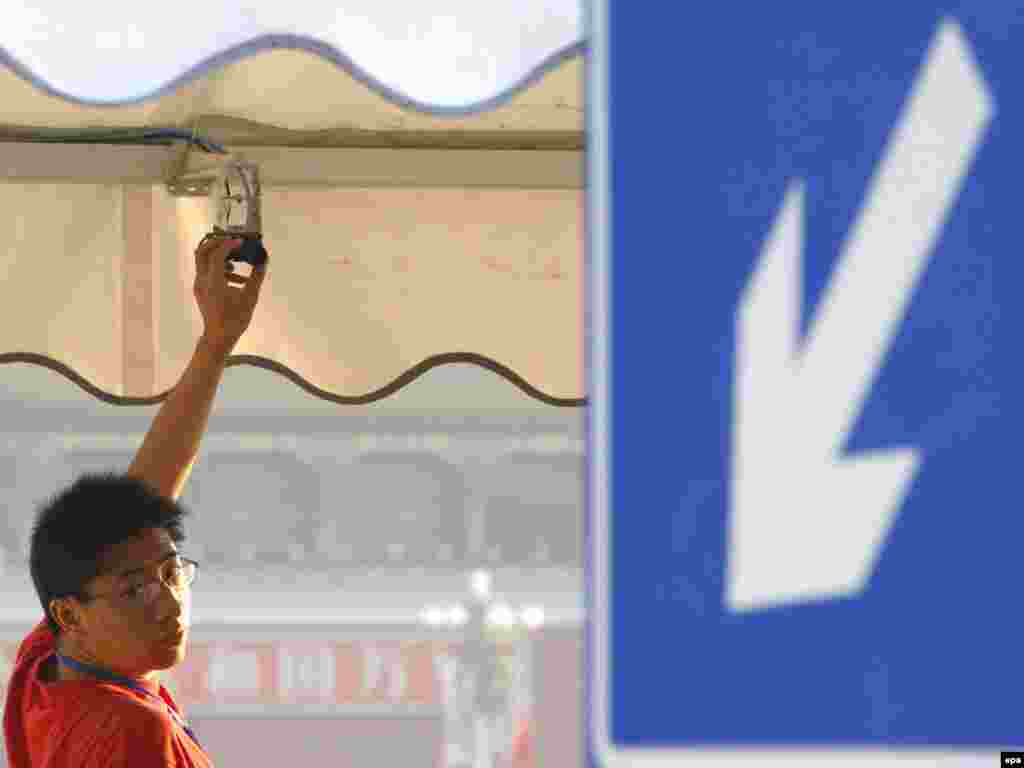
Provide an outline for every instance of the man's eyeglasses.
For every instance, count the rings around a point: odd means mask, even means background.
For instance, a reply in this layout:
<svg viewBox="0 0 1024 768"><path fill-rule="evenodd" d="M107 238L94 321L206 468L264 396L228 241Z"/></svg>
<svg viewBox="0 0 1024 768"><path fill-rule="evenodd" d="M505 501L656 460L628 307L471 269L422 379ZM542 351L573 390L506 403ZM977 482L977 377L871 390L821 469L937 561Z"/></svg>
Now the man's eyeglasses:
<svg viewBox="0 0 1024 768"><path fill-rule="evenodd" d="M112 598L126 605L143 607L152 604L159 596L163 584L176 593L181 593L193 584L197 575L199 564L191 559L177 557L166 561L160 565L157 580L137 581L107 593L94 595L82 594L86 600Z"/></svg>

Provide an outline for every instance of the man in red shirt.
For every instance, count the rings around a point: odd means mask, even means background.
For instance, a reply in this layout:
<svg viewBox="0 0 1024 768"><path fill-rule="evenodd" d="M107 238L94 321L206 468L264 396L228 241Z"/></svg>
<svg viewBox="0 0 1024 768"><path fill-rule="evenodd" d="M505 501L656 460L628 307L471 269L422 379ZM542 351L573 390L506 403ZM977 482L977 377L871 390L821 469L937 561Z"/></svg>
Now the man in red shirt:
<svg viewBox="0 0 1024 768"><path fill-rule="evenodd" d="M159 673L184 659L190 621L190 587L198 566L180 554L176 546L184 540L182 521L185 511L177 501L194 462L226 360L251 321L267 268L258 268L247 278L232 273L227 257L240 241L210 241L197 249L194 294L204 321L204 330L186 372L164 402L126 475L85 476L48 503L39 513L32 532L30 562L33 581L46 617L21 643L8 687L3 722L9 768L207 768L212 765L167 689L160 684Z"/></svg>

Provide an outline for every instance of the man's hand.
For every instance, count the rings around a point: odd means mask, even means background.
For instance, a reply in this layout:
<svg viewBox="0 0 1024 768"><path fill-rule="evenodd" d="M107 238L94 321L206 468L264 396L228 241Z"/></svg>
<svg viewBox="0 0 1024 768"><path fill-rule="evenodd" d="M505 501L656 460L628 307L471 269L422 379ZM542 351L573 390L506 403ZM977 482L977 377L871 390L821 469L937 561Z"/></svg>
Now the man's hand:
<svg viewBox="0 0 1024 768"><path fill-rule="evenodd" d="M202 436L205 432L213 401L229 355L250 323L267 267L257 268L247 279L231 273L227 257L240 241L213 240L202 244L196 251L195 297L204 321L204 332L186 370L161 407L127 473L145 482L162 495L175 499L179 498L197 455Z"/></svg>
<svg viewBox="0 0 1024 768"><path fill-rule="evenodd" d="M206 242L196 249L196 275L194 283L194 295L204 321L203 339L214 349L225 356L230 354L250 324L266 273L266 264L255 268L249 278L234 274L228 255L241 244L241 240L228 240L217 238Z"/></svg>

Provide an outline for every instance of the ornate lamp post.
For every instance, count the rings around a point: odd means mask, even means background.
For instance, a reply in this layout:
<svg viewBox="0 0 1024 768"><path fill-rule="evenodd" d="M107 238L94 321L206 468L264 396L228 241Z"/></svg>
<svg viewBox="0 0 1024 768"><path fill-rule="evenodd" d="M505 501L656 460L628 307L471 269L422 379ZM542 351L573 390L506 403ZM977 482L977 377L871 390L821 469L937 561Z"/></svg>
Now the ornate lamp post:
<svg viewBox="0 0 1024 768"><path fill-rule="evenodd" d="M462 644L457 654L438 660L446 719L447 742L445 768L498 768L496 760L507 749L511 731L529 707L529 644L520 642L523 634L542 626L544 619L543 609L537 605L514 606L493 596L491 586L491 573L477 570L470 575L469 600L451 605L429 605L420 614L421 621L432 628L461 630ZM503 647L510 636L515 652L509 660Z"/></svg>

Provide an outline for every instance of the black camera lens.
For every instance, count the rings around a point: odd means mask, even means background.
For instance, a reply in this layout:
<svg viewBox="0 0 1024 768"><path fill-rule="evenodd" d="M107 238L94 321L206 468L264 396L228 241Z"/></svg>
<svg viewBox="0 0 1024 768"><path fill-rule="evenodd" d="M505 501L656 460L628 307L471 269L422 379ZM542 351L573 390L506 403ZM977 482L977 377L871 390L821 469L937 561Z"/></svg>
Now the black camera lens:
<svg viewBox="0 0 1024 768"><path fill-rule="evenodd" d="M241 245L229 254L229 261L238 261L247 263L254 267L259 267L266 263L268 256L267 252L262 243L260 238L252 237L243 237L243 241Z"/></svg>

